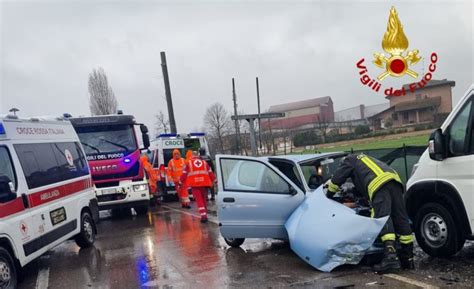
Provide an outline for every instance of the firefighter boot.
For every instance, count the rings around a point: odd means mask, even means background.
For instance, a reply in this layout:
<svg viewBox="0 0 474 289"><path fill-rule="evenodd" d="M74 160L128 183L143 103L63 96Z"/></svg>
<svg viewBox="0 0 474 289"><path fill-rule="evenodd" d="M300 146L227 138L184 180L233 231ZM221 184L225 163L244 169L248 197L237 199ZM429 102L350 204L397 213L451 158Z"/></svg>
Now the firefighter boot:
<svg viewBox="0 0 474 289"><path fill-rule="evenodd" d="M385 241L384 244L385 249L384 250L384 256L382 260L379 264L375 264L373 267L373 270L380 273L384 273L390 270L393 270L400 269L400 262L397 256L397 254L395 246L395 241Z"/></svg>
<svg viewBox="0 0 474 289"><path fill-rule="evenodd" d="M400 247L399 255L401 266L404 269L411 270L415 269L414 259L413 248L413 243L408 243L410 244L401 244L401 249Z"/></svg>

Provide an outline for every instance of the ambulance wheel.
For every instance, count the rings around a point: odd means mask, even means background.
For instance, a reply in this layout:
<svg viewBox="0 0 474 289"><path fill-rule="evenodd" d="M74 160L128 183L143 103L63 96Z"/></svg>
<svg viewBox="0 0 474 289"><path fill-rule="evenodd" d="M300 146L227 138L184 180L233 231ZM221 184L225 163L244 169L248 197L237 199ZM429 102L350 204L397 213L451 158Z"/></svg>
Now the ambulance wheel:
<svg viewBox="0 0 474 289"><path fill-rule="evenodd" d="M143 215L147 213L148 211L148 207L146 204L145 206L141 206L135 207L134 208L138 216L139 215Z"/></svg>
<svg viewBox="0 0 474 289"><path fill-rule="evenodd" d="M246 238L224 238L225 242L230 246L235 248L239 247L244 243L245 239Z"/></svg>
<svg viewBox="0 0 474 289"><path fill-rule="evenodd" d="M78 246L82 248L87 248L92 246L95 240L95 232L94 223L92 218L88 211L84 211L81 216L81 222L80 233L75 237L75 241Z"/></svg>
<svg viewBox="0 0 474 289"><path fill-rule="evenodd" d="M11 255L6 249L0 247L0 289L12 289L17 288L18 279L15 264Z"/></svg>

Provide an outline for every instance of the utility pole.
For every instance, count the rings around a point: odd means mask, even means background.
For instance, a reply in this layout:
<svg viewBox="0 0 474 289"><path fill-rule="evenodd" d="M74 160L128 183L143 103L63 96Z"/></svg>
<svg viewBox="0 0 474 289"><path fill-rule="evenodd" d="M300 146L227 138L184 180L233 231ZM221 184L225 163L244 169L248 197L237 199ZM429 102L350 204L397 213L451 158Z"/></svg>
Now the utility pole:
<svg viewBox="0 0 474 289"><path fill-rule="evenodd" d="M265 114L260 114L260 117L258 114L240 115L236 117L232 115L231 119L235 121L236 119L245 120L249 123L250 133L250 142L252 154L252 156L257 156L256 131L255 133L254 124L256 119L257 121L259 117L265 119L276 118L280 118L285 116L285 113L263 113Z"/></svg>
<svg viewBox="0 0 474 289"><path fill-rule="evenodd" d="M164 82L165 88L166 98L168 111L168 115L170 127L170 132L176 134L177 132L176 124L175 120L173 107L171 93L169 79L167 65L165 52L163 51L159 54L161 54L161 63Z"/></svg>
<svg viewBox="0 0 474 289"><path fill-rule="evenodd" d="M233 77L232 80L232 91L233 95L234 113L234 120L235 128L236 146L236 150L238 153L239 154L241 153L240 148L240 134L239 121L237 117L237 103L236 99L235 82Z"/></svg>
<svg viewBox="0 0 474 289"><path fill-rule="evenodd" d="M259 144L259 148L262 149L261 128L261 117L260 119L261 111L260 103L259 86L259 80L257 76L256 78L256 87L257 95L258 113L258 128Z"/></svg>

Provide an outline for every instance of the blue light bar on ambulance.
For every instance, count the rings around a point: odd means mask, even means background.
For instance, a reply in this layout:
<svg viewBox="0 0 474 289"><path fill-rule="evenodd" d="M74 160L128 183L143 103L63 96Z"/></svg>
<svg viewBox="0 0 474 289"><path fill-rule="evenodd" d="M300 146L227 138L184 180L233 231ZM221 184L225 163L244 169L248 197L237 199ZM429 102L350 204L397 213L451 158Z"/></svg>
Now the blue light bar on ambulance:
<svg viewBox="0 0 474 289"><path fill-rule="evenodd" d="M189 136L205 136L205 133L189 133Z"/></svg>
<svg viewBox="0 0 474 289"><path fill-rule="evenodd" d="M159 134L158 138L159 137L177 137L177 134L167 133L162 133L164 134Z"/></svg>
<svg viewBox="0 0 474 289"><path fill-rule="evenodd" d="M0 135L2 135L6 133L5 129L2 123L0 123Z"/></svg>

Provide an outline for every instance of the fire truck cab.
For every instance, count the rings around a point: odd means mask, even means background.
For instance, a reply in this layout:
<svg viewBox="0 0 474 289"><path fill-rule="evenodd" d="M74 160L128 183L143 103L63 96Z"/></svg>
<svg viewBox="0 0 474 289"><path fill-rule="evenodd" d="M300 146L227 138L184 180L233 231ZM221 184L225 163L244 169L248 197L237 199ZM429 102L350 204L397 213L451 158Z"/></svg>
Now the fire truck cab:
<svg viewBox="0 0 474 289"><path fill-rule="evenodd" d="M141 151L147 149L150 145L147 126L136 122L134 116L118 114L101 116L69 118L74 127L84 148L91 170L92 178L95 188L100 210L115 209L127 209L134 208L138 215L147 213L150 202L150 196L148 184L140 159ZM140 147L137 137L136 126L141 129L143 148Z"/></svg>
<svg viewBox="0 0 474 289"><path fill-rule="evenodd" d="M95 242L96 224L99 216L97 202L94 192L87 160L77 135L69 121L63 118L19 118L14 115L0 116L0 281L0 288L16 288L19 270L27 264L50 249L67 240L73 238L80 247L90 247Z"/></svg>

